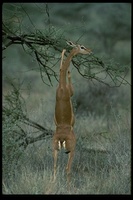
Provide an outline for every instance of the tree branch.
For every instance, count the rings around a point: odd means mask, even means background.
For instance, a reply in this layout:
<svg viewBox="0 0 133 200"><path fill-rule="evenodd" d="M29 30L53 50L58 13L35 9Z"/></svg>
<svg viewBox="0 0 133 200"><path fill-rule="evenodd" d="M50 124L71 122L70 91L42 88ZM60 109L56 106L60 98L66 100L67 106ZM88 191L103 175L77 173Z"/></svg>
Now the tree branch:
<svg viewBox="0 0 133 200"><path fill-rule="evenodd" d="M56 52L61 52L64 47L61 47L60 42L60 38L55 39L51 38L46 35L43 35L39 30L39 34L25 34L17 35L14 33L11 34L11 31L9 31L8 26L7 28L3 22L3 35L4 39L6 42L3 47L3 51L4 50L8 47L13 44L21 44L24 48L24 45L30 49L35 57L39 65L40 72L42 81L46 84L49 85L45 80L43 75L43 71L45 73L48 79L48 82L52 85L51 75L52 76L57 80L57 75L55 71L54 72L53 67L59 60L60 59L55 59L55 56ZM106 64L100 59L93 54L88 57L83 57L79 56L73 58L72 63L82 77L86 79L96 80L97 81L107 85L111 87L118 87L122 84L129 84L127 80L125 80L125 76L126 76L125 70L121 68L121 72L118 65L117 67L114 65ZM108 76L111 81L112 82L108 83L105 80ZM101 72L105 75L103 79L100 77ZM51 56L51 49L56 50L53 52L52 58ZM43 51L39 49L39 46L43 46ZM49 67L50 62L53 57L51 67ZM25 52L28 53L30 52Z"/></svg>

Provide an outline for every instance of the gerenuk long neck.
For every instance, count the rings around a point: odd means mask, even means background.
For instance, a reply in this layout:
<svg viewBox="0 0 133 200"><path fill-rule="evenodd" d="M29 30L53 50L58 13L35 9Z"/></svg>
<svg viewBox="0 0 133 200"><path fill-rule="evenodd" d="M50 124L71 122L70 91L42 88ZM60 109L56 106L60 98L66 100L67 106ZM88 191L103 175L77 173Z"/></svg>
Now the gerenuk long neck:
<svg viewBox="0 0 133 200"><path fill-rule="evenodd" d="M72 49L70 53L67 58L63 61L62 66L60 73L60 84L63 85L61 86L66 85L66 77L67 71L70 65L71 59L72 61L73 56L74 56L78 53L74 50L76 49Z"/></svg>

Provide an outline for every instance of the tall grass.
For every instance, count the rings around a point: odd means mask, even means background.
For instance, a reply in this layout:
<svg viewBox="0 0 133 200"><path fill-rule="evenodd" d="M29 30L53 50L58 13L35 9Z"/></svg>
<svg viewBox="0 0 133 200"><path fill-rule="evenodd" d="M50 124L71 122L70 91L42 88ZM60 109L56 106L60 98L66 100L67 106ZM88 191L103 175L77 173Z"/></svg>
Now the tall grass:
<svg viewBox="0 0 133 200"><path fill-rule="evenodd" d="M109 102L110 109L104 110L105 112L101 113L101 107L104 103L95 99L95 95L92 94L90 90L89 91L88 106L87 103L87 99L83 106L85 108L91 106L89 100L89 99L97 104L96 107L92 104L93 111L89 112L81 107L82 111L75 108L76 116L76 121L74 130L77 138L77 142L76 146L75 155L72 165L70 189L68 190L65 167L67 163L68 155L61 151L58 156L58 164L57 175L55 183L52 182L53 172L53 167L52 142L52 138L42 141L40 141L28 146L19 160L17 166L11 172L13 175L8 179L3 179L3 194L131 194L131 158L130 117L130 91L129 87L121 87L116 91L110 93L115 97L115 101L110 100ZM33 108L29 113L33 119L41 122L39 123L49 126L54 130L55 128L53 120L53 112L54 106L52 106L54 101L50 94L44 97L43 98L43 92L40 96L40 103L38 100L38 105L35 110L33 104L32 108ZM49 100L51 102L47 109L43 108ZM105 99L107 94L103 93L103 97ZM75 95L74 103L77 100ZM109 116L107 121L107 115ZM30 132L29 128L27 131ZM35 103L35 98L33 102ZM32 105L32 100L30 102Z"/></svg>

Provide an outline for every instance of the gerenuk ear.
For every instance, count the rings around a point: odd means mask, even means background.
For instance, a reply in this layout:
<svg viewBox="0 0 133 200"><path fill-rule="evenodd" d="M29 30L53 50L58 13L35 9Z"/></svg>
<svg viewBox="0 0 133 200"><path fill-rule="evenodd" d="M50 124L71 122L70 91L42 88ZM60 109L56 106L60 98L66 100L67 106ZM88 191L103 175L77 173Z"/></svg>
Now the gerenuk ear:
<svg viewBox="0 0 133 200"><path fill-rule="evenodd" d="M75 47L78 46L71 41L66 41L67 44L72 47Z"/></svg>

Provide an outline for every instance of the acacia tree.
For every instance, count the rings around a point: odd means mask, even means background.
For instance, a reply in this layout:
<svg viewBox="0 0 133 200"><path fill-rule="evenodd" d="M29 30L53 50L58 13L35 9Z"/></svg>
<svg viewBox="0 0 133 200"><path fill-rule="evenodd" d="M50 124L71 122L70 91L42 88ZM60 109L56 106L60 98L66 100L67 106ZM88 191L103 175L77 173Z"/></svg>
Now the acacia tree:
<svg viewBox="0 0 133 200"><path fill-rule="evenodd" d="M9 4L3 6L2 36L2 41L3 59L6 59L4 54L8 48L14 45L20 45L25 53L29 55L29 58L37 60L38 65L38 69L40 72L40 76L44 84L53 85L53 78L58 81L58 77L55 69L55 65L60 62L60 58L56 56L56 55L61 53L63 48L67 48L67 52L70 52L70 48L66 45L66 39L63 31L56 28L51 24L50 19L50 14L49 9L47 4L44 4L44 12L46 17L44 31L36 28L31 18L23 4ZM47 137L51 137L52 133L52 130L46 128L36 122L31 120L28 116L26 110L25 102L21 94L21 85L12 79L8 77L6 79L12 88L11 92L4 96L3 105L3 156L4 160L3 164L7 165L7 161L11 160L11 163L20 156L24 149L30 144L40 140L46 139ZM72 61L73 66L77 69L78 73L84 78L92 81L95 80L99 82L107 85L110 87L118 87L122 84L126 84L128 82L124 79L128 70L123 67L113 63L107 63L100 59L93 53L92 55L83 57L79 56L74 58ZM29 137L27 131L23 128L23 124L25 124L32 127L38 131L39 135L35 136L36 137L31 136ZM28 19L31 26L28 30L24 28L26 27L24 17L25 15ZM106 80L107 76L110 80L108 83ZM104 73L104 77L100 75Z"/></svg>

